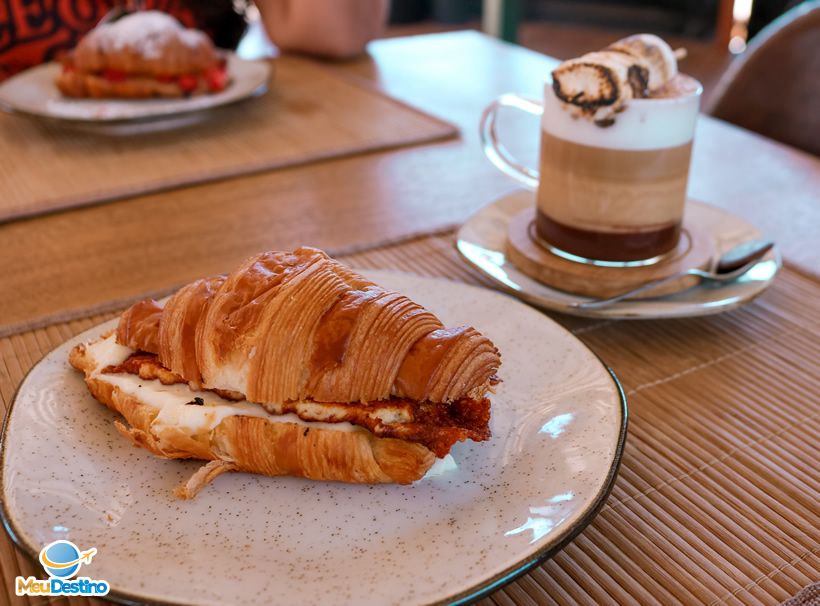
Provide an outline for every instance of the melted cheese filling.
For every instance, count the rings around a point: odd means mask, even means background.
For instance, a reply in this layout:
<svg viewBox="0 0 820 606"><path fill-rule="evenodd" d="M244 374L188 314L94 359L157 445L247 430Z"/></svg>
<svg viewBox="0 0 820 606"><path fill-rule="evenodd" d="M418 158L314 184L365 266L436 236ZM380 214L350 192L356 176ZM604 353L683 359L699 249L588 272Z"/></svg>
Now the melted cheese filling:
<svg viewBox="0 0 820 606"><path fill-rule="evenodd" d="M260 405L252 402L227 400L210 391L194 391L186 384L163 385L159 380L145 380L136 375L125 373L101 373L105 367L121 365L135 351L117 343L113 334L103 339L86 346L96 365L91 377L117 387L120 391L160 410L152 425L158 430L164 427L180 428L193 435L211 431L225 418L236 415L259 417L273 423L288 423L336 431L368 431L348 422L325 423L318 421L305 421L294 413L277 414L269 413ZM326 418L344 411L343 407L301 401L297 406L299 410L310 411L311 416ZM441 459L437 459L424 477L435 476L458 468L450 454ZM387 409L376 413L386 422L400 422L403 413ZM195 398L200 398L202 404L190 404Z"/></svg>

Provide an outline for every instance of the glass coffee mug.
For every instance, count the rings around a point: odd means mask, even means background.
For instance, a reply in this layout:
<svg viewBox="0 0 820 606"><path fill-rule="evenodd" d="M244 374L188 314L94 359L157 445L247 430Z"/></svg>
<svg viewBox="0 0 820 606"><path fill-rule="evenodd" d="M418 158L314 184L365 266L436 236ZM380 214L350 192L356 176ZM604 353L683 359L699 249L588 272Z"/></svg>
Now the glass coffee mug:
<svg viewBox="0 0 820 606"><path fill-rule="evenodd" d="M485 110L481 120L481 136L485 153L495 166L527 187L536 190L536 217L531 230L534 239L557 255L574 261L604 266L638 266L656 263L676 248L681 231L692 145L702 88L699 82L687 76L678 75L661 96L630 100L609 125L602 126L583 116L574 116L554 94L549 82L545 83L543 103L510 94L502 95ZM541 117L539 170L521 165L499 141L496 123L497 113L501 107L515 108Z"/></svg>

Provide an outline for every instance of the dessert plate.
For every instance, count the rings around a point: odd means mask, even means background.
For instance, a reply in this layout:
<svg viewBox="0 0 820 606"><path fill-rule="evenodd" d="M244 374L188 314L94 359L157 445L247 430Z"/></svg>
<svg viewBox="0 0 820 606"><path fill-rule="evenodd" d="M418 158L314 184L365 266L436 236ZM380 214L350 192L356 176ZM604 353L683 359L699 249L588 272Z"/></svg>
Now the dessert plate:
<svg viewBox="0 0 820 606"><path fill-rule="evenodd" d="M780 252L777 245L746 273L734 281L721 283L704 282L687 290L665 297L622 301L600 309L581 309L570 307L570 303L590 300L586 297L566 292L534 280L515 267L505 255L507 227L511 219L522 210L535 204L535 192L522 190L511 193L482 208L464 223L457 234L457 249L466 260L491 278L504 290L529 303L544 309L580 316L619 319L655 319L709 315L731 310L752 300L763 292L772 282L781 266ZM710 225L718 256L744 240L762 238L760 231L740 217L704 203L690 200L687 204L686 213L698 213L699 223Z"/></svg>
<svg viewBox="0 0 820 606"><path fill-rule="evenodd" d="M587 347L548 317L502 293L447 281L388 272L364 271L369 278L405 293L438 315L448 325L473 324L490 337L502 352L501 382L493 398L490 441L455 445L451 464L409 486L346 484L226 473L191 501L174 500L172 489L202 464L198 462L160 460L124 441L112 426L115 415L91 398L79 374L67 365L68 351L77 343L94 338L114 324L114 320L85 332L49 353L25 378L8 413L0 447L3 520L14 541L34 559L44 546L60 538L74 542L80 550L98 549L91 564L83 567L81 575L111 583L111 597L124 601L181 604L396 604L468 601L492 591L558 551L590 522L606 499L616 476L626 432L626 403L616 378Z"/></svg>
<svg viewBox="0 0 820 606"><path fill-rule="evenodd" d="M53 83L62 66L56 63L49 63L29 69L0 84L0 108L10 112L73 123L108 124L126 121L153 121L172 118L222 106L264 92L271 75L271 65L265 61L248 61L228 52L226 56L227 70L232 80L226 89L216 94L202 95L176 99L75 99L64 97Z"/></svg>

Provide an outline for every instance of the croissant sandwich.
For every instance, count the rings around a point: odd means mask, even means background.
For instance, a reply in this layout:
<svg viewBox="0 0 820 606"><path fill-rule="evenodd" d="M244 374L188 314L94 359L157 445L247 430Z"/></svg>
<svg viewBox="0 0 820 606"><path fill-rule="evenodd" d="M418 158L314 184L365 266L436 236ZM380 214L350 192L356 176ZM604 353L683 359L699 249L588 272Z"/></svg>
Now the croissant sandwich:
<svg viewBox="0 0 820 606"><path fill-rule="evenodd" d="M123 415L125 422L114 422L118 431L134 444L165 458L194 458L209 461L176 491L178 496L189 499L218 474L234 470L269 475L294 475L312 479L367 483L410 483L421 478L457 441L489 439L490 400L486 397L496 383L501 357L492 342L472 327L445 328L434 315L401 294L382 288L313 248L304 247L291 252L266 252L248 259L230 275L200 279L181 288L163 305L153 300L140 301L123 313L115 330L93 342L76 346L70 353L70 364L85 374L85 381L94 398Z"/></svg>
<svg viewBox="0 0 820 606"><path fill-rule="evenodd" d="M223 91L229 82L224 59L216 50L208 36L200 31L186 28L170 15L156 11L140 11L122 17L115 21L101 24L82 38L75 49L63 58L61 71L56 80L56 85L64 95L72 97L114 97L127 98L178 97Z"/></svg>

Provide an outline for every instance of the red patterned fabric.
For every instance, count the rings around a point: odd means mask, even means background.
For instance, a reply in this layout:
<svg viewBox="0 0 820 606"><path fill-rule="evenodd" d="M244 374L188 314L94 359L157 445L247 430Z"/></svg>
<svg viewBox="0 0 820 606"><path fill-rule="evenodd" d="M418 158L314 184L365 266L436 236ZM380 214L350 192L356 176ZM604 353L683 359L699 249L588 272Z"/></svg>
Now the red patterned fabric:
<svg viewBox="0 0 820 606"><path fill-rule="evenodd" d="M0 81L20 71L41 63L53 60L74 47L82 36L95 26L100 19L114 6L122 3L115 0L0 0ZM186 8L185 0L145 0L144 5L146 9L162 10L173 15L189 28L196 25L192 12Z"/></svg>

